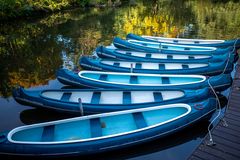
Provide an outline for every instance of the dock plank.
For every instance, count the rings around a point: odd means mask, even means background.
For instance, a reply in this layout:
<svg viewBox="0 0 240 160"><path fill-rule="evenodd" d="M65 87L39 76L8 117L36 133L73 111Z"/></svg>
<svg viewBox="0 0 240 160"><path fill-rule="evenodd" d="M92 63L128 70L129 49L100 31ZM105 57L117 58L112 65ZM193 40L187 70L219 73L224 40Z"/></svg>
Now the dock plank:
<svg viewBox="0 0 240 160"><path fill-rule="evenodd" d="M234 148L236 150L240 151L240 144L236 143L237 142L232 142L223 137L219 137L218 135L214 134L213 133L214 137L214 141L218 144L218 143L227 146L225 147Z"/></svg>
<svg viewBox="0 0 240 160"><path fill-rule="evenodd" d="M235 119L227 118L227 123L230 123L235 126L240 127L240 123L236 120Z"/></svg>
<svg viewBox="0 0 240 160"><path fill-rule="evenodd" d="M224 116L224 118L229 126L224 126L221 121L211 130L213 141L217 144L213 146L206 145L206 143L209 139L209 135L206 135L201 144L199 145L188 159L192 160L195 159L222 159L229 160L227 159L235 160L239 160L240 158L240 90L237 88L240 87L240 67L237 67L235 73L232 86L230 92L228 107ZM240 65L240 58L237 63Z"/></svg>
<svg viewBox="0 0 240 160"><path fill-rule="evenodd" d="M239 120L240 117L230 114L226 113L225 117L227 118L236 119L234 120Z"/></svg>
<svg viewBox="0 0 240 160"><path fill-rule="evenodd" d="M207 160L224 160L222 157L216 156L200 150L197 150L194 155L202 159ZM191 160L191 157L190 158Z"/></svg>
<svg viewBox="0 0 240 160"><path fill-rule="evenodd" d="M219 131L227 133L237 137L239 137L240 140L240 136L239 132L234 130L229 127L224 127L219 125L215 127L215 130L219 130Z"/></svg>
<svg viewBox="0 0 240 160"><path fill-rule="evenodd" d="M223 145L219 144L215 145L217 146L210 146L206 145L202 146L199 147L200 150L213 155L217 157L218 156L225 159L234 160L239 160L239 157L235 155L230 154L230 153L223 149ZM233 149L231 148L227 150ZM226 148L225 146L224 148Z"/></svg>
<svg viewBox="0 0 240 160"><path fill-rule="evenodd" d="M192 160L204 160L196 156L192 156L191 159Z"/></svg>

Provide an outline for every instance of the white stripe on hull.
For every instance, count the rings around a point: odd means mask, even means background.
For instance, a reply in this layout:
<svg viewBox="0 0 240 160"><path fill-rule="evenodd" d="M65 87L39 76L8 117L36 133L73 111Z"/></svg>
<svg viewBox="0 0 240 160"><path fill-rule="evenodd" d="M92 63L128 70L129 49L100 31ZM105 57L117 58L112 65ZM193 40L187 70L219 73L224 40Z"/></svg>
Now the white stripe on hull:
<svg viewBox="0 0 240 160"><path fill-rule="evenodd" d="M193 52L198 51L202 51L202 52L206 51L210 52L208 51L214 51L218 49L215 47L210 47L194 46L181 45L175 44L171 44L155 42L142 41L136 40L127 40L128 42L133 44L136 45L146 47L158 49L167 50L171 50L182 51L186 52L185 48L186 48L190 49L187 51L191 51ZM146 45L143 45L144 44ZM165 48L166 47L168 48Z"/></svg>
<svg viewBox="0 0 240 160"><path fill-rule="evenodd" d="M171 105L166 105L150 107L123 111L108 113L91 115L87 116L73 118L55 121L36 124L19 127L12 130L8 133L7 138L11 143L26 144L63 144L78 143L82 142L98 140L120 136L131 134L139 132L160 126L171 122L181 118L187 115L191 112L191 107L187 104L169 104ZM91 128L90 119L99 119L101 126L100 130L102 134L96 137L91 137ZM48 127L50 126L54 126L54 130L52 133L53 139L45 141L41 140L43 133L43 127ZM137 128L137 122L132 115L135 113L141 113L143 117L146 122L146 127ZM166 114L167 109L169 112L174 111L170 114ZM164 117L164 119L161 118ZM98 132L98 130L95 131Z"/></svg>
<svg viewBox="0 0 240 160"><path fill-rule="evenodd" d="M170 86L187 85L201 83L205 81L207 77L200 75L187 75L167 74L152 74L136 73L110 72L90 71L80 71L78 74L80 78L93 81L100 82L107 84L127 85L130 86L152 86L150 87L159 86ZM137 78L137 83L134 84L130 83L130 77L132 76L136 76ZM163 84L162 82L162 78L165 77L169 79L169 84ZM100 80L100 75L106 75L108 79L104 80Z"/></svg>
<svg viewBox="0 0 240 160"><path fill-rule="evenodd" d="M226 41L222 40L212 40L196 39L192 39L176 38L170 38L162 37L146 36L142 36L143 38L155 40L160 42L173 43L191 44L196 44L195 42L199 42L197 44L214 44L223 43ZM173 42L176 41L178 42Z"/></svg>
<svg viewBox="0 0 240 160"><path fill-rule="evenodd" d="M127 68L131 68L131 63L133 66L133 68L136 68L136 63L138 62L130 62L114 61L106 61L104 60L100 62L103 64L104 64L112 66L113 66L115 62L120 63L120 67ZM141 69L150 69L157 70L159 69L159 65L160 63L155 63L143 62L139 62L142 66L141 65ZM161 63L165 65L165 69L168 70L183 69L182 67L183 63ZM197 64L192 63L188 64L184 64L186 65L190 68L195 68L206 67L209 65L206 63L199 63Z"/></svg>

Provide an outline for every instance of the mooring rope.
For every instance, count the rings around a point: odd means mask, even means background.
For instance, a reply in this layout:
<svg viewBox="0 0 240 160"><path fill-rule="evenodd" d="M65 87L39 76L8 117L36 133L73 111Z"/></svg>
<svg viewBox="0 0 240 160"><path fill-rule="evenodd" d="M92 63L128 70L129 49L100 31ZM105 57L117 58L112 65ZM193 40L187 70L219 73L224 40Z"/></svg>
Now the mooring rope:
<svg viewBox="0 0 240 160"><path fill-rule="evenodd" d="M133 73L133 63L131 63L130 66L130 73Z"/></svg>
<svg viewBox="0 0 240 160"><path fill-rule="evenodd" d="M212 86L210 82L211 77L212 78L211 76L208 80L208 84L211 89L213 92L215 96L217 101L217 106L215 107L219 109L219 111L216 117L214 117L214 118L210 123L208 126L209 139L209 143L206 145L214 145L217 143L214 143L212 136L211 130L210 128L214 121L218 120L217 119L221 114L221 106L220 101L216 93L216 92ZM233 48L233 49L230 53L229 51L228 59L226 63L225 67L223 71L220 75L224 74L226 70L229 63L230 58L231 54L235 52L236 46L236 44L238 40L238 38L237 38L234 43ZM225 126L228 126L226 121L223 117L222 120L223 121ZM229 101L228 101L225 112L227 111L228 107L228 105Z"/></svg>
<svg viewBox="0 0 240 160"><path fill-rule="evenodd" d="M80 115L83 116L84 116L84 111L81 98L78 98L79 105Z"/></svg>
<svg viewBox="0 0 240 160"><path fill-rule="evenodd" d="M231 52L234 52L236 48L237 41L240 39L238 37L235 42L233 47L233 51ZM229 100L226 107L226 110L225 113L228 109L229 107L228 103L229 105ZM224 121L226 122L225 119Z"/></svg>
<svg viewBox="0 0 240 160"><path fill-rule="evenodd" d="M213 92L215 96L217 101L216 108L220 109L219 110L219 111L216 117L212 120L208 126L208 131L210 139L209 140L210 143L207 145L215 145L214 141L213 140L210 128L214 121L220 116L221 112L221 106L220 101L215 91L210 82L210 77L208 80L208 84L211 89Z"/></svg>

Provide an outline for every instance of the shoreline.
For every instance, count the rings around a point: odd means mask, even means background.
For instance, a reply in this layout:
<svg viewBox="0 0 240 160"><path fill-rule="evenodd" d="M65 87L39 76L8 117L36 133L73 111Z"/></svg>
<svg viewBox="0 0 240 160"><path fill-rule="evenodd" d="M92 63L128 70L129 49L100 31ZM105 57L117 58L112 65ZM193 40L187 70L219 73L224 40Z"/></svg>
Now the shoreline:
<svg viewBox="0 0 240 160"><path fill-rule="evenodd" d="M19 19L45 16L54 13L58 13L58 12L70 10L82 8L82 9L87 8L108 8L106 7L113 8L122 6L122 1L120 0L115 0L113 3L112 0L111 0L107 2L96 2L83 4L79 4L73 3L74 4L69 4L66 6L60 6L60 8L56 8L58 7L52 9L48 6L44 6L41 8L37 8L33 6L26 6L25 8L17 9L14 8L15 6L12 7L12 9L7 8L6 10L2 9L0 12L0 22L9 21L14 21ZM0 8L1 7L6 4L0 4ZM27 9L26 10L27 7L31 7Z"/></svg>

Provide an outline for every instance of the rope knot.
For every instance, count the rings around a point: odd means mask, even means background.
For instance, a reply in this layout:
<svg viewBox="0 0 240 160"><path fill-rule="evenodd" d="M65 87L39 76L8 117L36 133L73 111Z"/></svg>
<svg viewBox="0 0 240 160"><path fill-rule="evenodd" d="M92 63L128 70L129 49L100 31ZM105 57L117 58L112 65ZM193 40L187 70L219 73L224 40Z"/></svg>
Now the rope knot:
<svg viewBox="0 0 240 160"><path fill-rule="evenodd" d="M199 103L198 104L194 104L194 108L198 110L200 110L204 109L204 108L203 104Z"/></svg>

